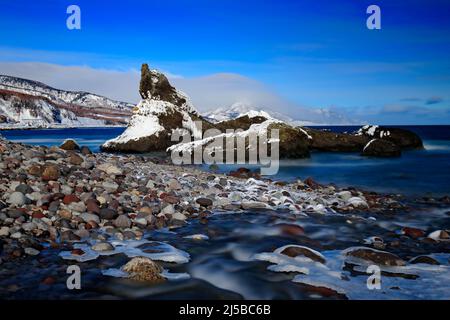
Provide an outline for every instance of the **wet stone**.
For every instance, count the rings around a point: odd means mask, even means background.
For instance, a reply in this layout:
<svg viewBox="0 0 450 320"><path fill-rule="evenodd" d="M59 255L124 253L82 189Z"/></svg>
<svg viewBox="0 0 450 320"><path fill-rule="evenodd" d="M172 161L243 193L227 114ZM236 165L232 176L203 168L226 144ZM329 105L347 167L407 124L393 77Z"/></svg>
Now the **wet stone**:
<svg viewBox="0 0 450 320"><path fill-rule="evenodd" d="M358 258L365 260L370 261L376 264L387 266L402 266L406 265L405 261L395 255L391 253L379 250L368 248L356 248L351 250L347 252L347 256Z"/></svg>
<svg viewBox="0 0 450 320"><path fill-rule="evenodd" d="M118 228L127 228L131 227L131 220L125 215L121 215L114 220L114 225Z"/></svg>
<svg viewBox="0 0 450 320"><path fill-rule="evenodd" d="M203 198L200 198L196 199L196 202L200 205L204 207L208 207L212 205L213 203L213 201L211 199L202 197Z"/></svg>
<svg viewBox="0 0 450 320"><path fill-rule="evenodd" d="M109 208L104 208L99 210L99 215L101 219L112 220L117 218L118 216L118 214L116 210Z"/></svg>
<svg viewBox="0 0 450 320"><path fill-rule="evenodd" d="M28 194L32 193L34 191L31 187L26 184L22 184L18 185L15 189L15 191L20 192L25 195Z"/></svg>
<svg viewBox="0 0 450 320"><path fill-rule="evenodd" d="M440 263L435 259L429 256L419 256L414 258L409 262L412 264L418 264L420 263L434 265L440 265Z"/></svg>
<svg viewBox="0 0 450 320"><path fill-rule="evenodd" d="M148 258L142 257L135 257L122 267L122 270L128 273L130 279L138 281L142 281L154 283L160 283L165 281L165 278L160 274L163 270L161 266L155 262Z"/></svg>
<svg viewBox="0 0 450 320"><path fill-rule="evenodd" d="M309 248L302 246L290 246L286 248L280 253L291 257L304 256L314 261L319 262L323 264L326 262L325 258L319 253Z"/></svg>

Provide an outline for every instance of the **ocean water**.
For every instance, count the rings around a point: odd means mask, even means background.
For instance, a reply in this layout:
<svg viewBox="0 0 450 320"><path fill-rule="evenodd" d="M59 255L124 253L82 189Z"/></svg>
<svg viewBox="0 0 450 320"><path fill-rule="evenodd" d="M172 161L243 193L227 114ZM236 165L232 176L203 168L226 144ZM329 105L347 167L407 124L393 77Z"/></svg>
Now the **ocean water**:
<svg viewBox="0 0 450 320"><path fill-rule="evenodd" d="M310 159L286 160L281 161L279 172L273 179L292 180L297 178L304 179L310 177L321 183L334 183L339 186L353 186L381 192L398 193L407 195L434 196L450 195L450 126L409 126L403 127L415 132L424 140L425 150L404 151L402 157L391 159L369 158L361 156L357 153L341 153L313 152ZM44 145L48 146L59 145L67 138L74 138L79 144L89 146L94 152L98 152L101 144L105 141L115 137L123 132L124 128L107 128L51 129L0 131L1 135L12 141L21 142L34 145ZM317 128L325 129L337 132L351 132L357 130L357 126L326 126ZM219 166L219 172L227 172L240 166Z"/></svg>

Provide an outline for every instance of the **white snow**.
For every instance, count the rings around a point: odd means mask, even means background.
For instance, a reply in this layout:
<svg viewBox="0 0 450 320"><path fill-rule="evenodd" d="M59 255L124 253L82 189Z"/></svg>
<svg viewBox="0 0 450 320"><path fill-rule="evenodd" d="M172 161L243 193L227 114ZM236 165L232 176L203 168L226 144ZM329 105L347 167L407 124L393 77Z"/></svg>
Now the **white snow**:
<svg viewBox="0 0 450 320"><path fill-rule="evenodd" d="M104 146L108 146L114 143L125 143L131 140L137 140L143 137L154 135L158 135L161 131L165 130L163 126L160 125L159 120L159 116L167 114L168 111L174 108L173 104L161 100L147 99L141 101L136 107L137 111L131 118L127 128L120 136L105 142Z"/></svg>
<svg viewBox="0 0 450 320"><path fill-rule="evenodd" d="M363 153L366 149L367 148L370 146L371 142L372 143L376 140L378 139L373 139L371 140L367 143L363 149Z"/></svg>
<svg viewBox="0 0 450 320"><path fill-rule="evenodd" d="M284 114L268 109L264 110L260 107L253 106L253 105L241 102L236 102L228 107L224 107L211 111L206 112L202 114L206 119L214 123L230 120L245 116L252 118L259 116L268 119L274 119L278 120L283 121L293 126L300 126L313 125L318 124L311 121L301 120L295 120Z"/></svg>
<svg viewBox="0 0 450 320"><path fill-rule="evenodd" d="M0 76L0 89L6 90L10 93L0 98L0 114L7 117L7 123L0 123L0 128L8 129L50 127L80 127L107 126L107 120L115 119L123 122L127 120L130 114L131 104L112 100L101 96L84 92L67 91L55 89L38 82L7 76ZM89 111L86 114L76 115L72 110L76 109Z"/></svg>
<svg viewBox="0 0 450 320"><path fill-rule="evenodd" d="M97 259L99 256L108 255L112 255L122 253L131 258L140 256L149 258L149 259L182 264L183 263L187 263L190 259L190 255L186 252L180 250L166 243L146 240L140 240L118 241L120 240L111 241L111 244L114 248L114 250L108 251L96 251L91 248L91 245L95 242L88 243L78 243L74 245L74 248L81 249L85 253L82 255L74 255L69 251L63 251L59 254L62 259L69 260L75 260L79 262L84 262ZM141 247L146 244L149 244L153 247L151 248L162 252L146 253Z"/></svg>
<svg viewBox="0 0 450 320"><path fill-rule="evenodd" d="M367 273L367 266L373 263L359 259L350 259L346 254L350 249L354 251L355 247L343 251L337 250L324 251L320 253L326 262L322 264L302 256L290 257L280 253L287 245L272 252L257 253L253 256L253 260L267 261L273 263L267 269L276 272L298 272L292 281L316 287L322 287L334 290L341 294L345 294L350 299L434 299L450 299L450 267L445 264L450 254L432 254L433 257L445 265L414 264L397 267L380 266L382 273L413 275L419 276L417 279L405 278L397 276L386 276L382 274L380 290L368 290L367 285L367 279L371 274ZM358 265L354 269L362 274L353 274L343 269L346 260Z"/></svg>
<svg viewBox="0 0 450 320"><path fill-rule="evenodd" d="M358 130L357 135L360 135L365 134L373 137L375 135L376 131L379 127L380 126L374 125L366 125L364 126Z"/></svg>
<svg viewBox="0 0 450 320"><path fill-rule="evenodd" d="M136 141L141 138L154 135L158 136L162 132L166 130L159 120L160 117L164 115L168 115L174 112L180 112L183 117L181 130L186 129L196 138L200 138L202 135L201 129L196 126L191 116L192 114L197 115L198 113L188 98L184 93L177 91L178 95L186 100L186 103L180 107L173 104L167 101L159 100L159 97L151 97L140 101L134 109L134 112L125 131L119 136L113 139L106 141L103 146L108 147L117 143L126 143L130 141Z"/></svg>
<svg viewBox="0 0 450 320"><path fill-rule="evenodd" d="M197 148L201 146L205 146L209 143L217 139L222 139L239 137L242 138L247 137L252 134L261 135L259 136L267 135L267 130L270 125L276 123L282 123L281 121L272 119L271 120L267 120L259 124L254 124L250 126L248 130L243 131L239 132L223 133L216 136L204 138L204 139L192 141L193 142L175 144L167 149L167 153L168 152L191 153Z"/></svg>

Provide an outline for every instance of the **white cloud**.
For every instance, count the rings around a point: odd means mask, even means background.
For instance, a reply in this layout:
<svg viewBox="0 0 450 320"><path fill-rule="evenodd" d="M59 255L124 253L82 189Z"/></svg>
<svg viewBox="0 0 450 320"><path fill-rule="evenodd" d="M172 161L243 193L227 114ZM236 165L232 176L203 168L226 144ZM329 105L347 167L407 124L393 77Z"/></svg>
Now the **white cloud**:
<svg viewBox="0 0 450 320"><path fill-rule="evenodd" d="M318 122L336 123L343 121L322 110L307 108L289 101L272 91L269 87L258 81L238 74L228 73L219 73L205 76L186 78L169 72L165 72L174 86L187 93L191 98L194 104L201 112L227 106L239 101L265 109L271 110L286 114L296 120L308 120ZM39 81L56 88L67 90L81 90L99 94L114 99L135 103L139 100L138 88L140 75L138 70L119 71L93 68L85 66L68 66L37 62L0 62L0 74L4 74Z"/></svg>
<svg viewBox="0 0 450 320"><path fill-rule="evenodd" d="M53 64L34 62L0 62L0 74L14 76L39 81L56 88L60 89L92 92L98 94L114 99L130 102L137 102L140 97L137 90L140 76L138 70L122 71L116 71L90 68L85 66L66 66Z"/></svg>

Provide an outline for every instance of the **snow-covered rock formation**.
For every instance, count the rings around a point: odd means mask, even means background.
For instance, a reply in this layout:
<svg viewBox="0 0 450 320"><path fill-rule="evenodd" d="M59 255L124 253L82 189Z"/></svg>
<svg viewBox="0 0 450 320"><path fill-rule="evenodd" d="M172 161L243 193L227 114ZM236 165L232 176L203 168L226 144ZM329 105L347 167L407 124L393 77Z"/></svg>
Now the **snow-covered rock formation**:
<svg viewBox="0 0 450 320"><path fill-rule="evenodd" d="M48 127L71 127L94 126L117 125L125 125L131 114L132 104L113 100L91 93L75 91L68 91L56 89L39 82L10 76L0 76L0 128L9 128L13 129L27 127L27 128Z"/></svg>
<svg viewBox="0 0 450 320"><path fill-rule="evenodd" d="M288 116L279 112L274 111L266 109L249 104L241 102L236 102L231 105L232 106L219 108L215 110L206 112L202 114L204 118L213 123L216 123L230 120L245 116L249 116L250 118L260 116L264 117L268 119L274 119L282 121L290 125L295 126L300 126L317 125L317 123L311 121L303 120L295 120Z"/></svg>
<svg viewBox="0 0 450 320"><path fill-rule="evenodd" d="M185 94L171 86L166 76L158 71L149 69L147 64L143 64L141 72L140 94L142 99L137 106L133 108L133 114L126 130L119 136L104 143L100 148L105 151L138 152L165 151L167 147L173 144L171 140L171 136L174 130L185 129L189 131L193 136L197 137L201 136L201 131L195 125L194 121L198 120L202 121L199 114Z"/></svg>
<svg viewBox="0 0 450 320"><path fill-rule="evenodd" d="M243 133L233 133L232 135L246 136L255 132L262 134L269 129L276 128L280 130L280 155L284 157L304 157L309 155L306 132L298 128L294 128L279 120L275 119L262 110L245 110L224 121L212 123L199 114L186 95L174 88L163 74L155 70L150 70L145 63L141 70L140 94L142 98L140 102L133 110L133 115L126 130L119 136L104 143L101 148L105 151L134 152L169 151L186 151L195 146L206 147L210 139L202 139L202 135L206 129L215 129L224 135L227 129L242 129ZM179 132L185 129L196 142L190 143L181 143L171 140L172 134ZM201 128L195 125L195 121L201 122Z"/></svg>
<svg viewBox="0 0 450 320"><path fill-rule="evenodd" d="M140 102L133 110L133 115L126 130L119 136L104 143L101 148L105 151L116 152L142 152L163 151L194 155L196 150L209 154L226 153L226 148L238 149L234 144L216 144L217 141L229 139L234 141L243 138L246 157L255 146L254 140L250 141L249 137L256 133L260 137L265 135L268 139L266 144L271 144L276 141L279 145L279 158L302 158L310 156L310 150L332 151L339 152L361 152L370 140L377 137L396 143L401 148L412 146L418 147L422 144L415 134L404 130L389 128L374 128L364 127L360 132L352 134L327 132L322 130L297 126L279 119L272 113L263 110L259 110L243 104L235 104L231 108L219 110L218 112L200 115L185 94L174 88L163 74L155 70L150 70L145 63L141 70L140 94L142 98ZM188 132L189 141L177 139L171 140L175 133L181 138L184 133ZM215 129L213 135L204 136L206 129ZM272 129L278 129L278 137L272 136ZM197 128L196 121L201 124Z"/></svg>

